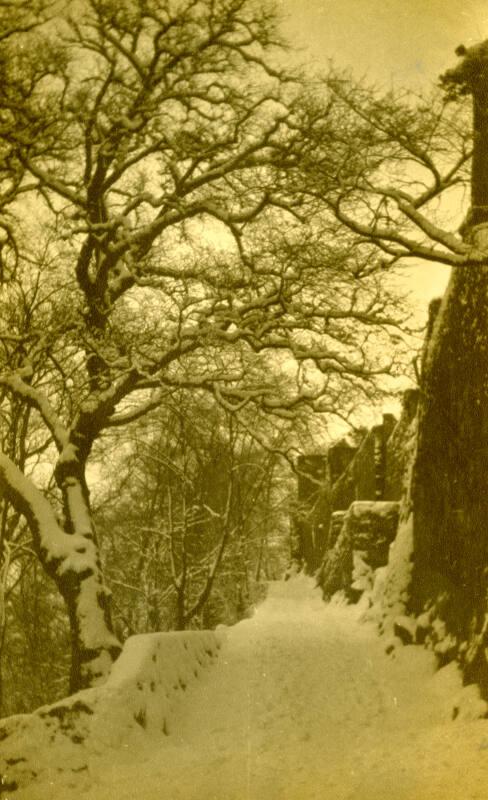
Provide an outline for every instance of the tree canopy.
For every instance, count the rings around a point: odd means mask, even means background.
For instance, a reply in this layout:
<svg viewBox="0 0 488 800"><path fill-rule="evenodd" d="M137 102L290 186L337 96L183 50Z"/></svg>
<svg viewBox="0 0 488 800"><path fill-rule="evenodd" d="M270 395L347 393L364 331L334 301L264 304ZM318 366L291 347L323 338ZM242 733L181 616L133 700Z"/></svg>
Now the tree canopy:
<svg viewBox="0 0 488 800"><path fill-rule="evenodd" d="M402 255L427 253L425 246L388 227L392 206L456 259L465 258L462 242L441 239L432 223L418 223L420 208L454 183L468 156L451 116L427 109L415 128L413 110L404 118L406 104L384 108L332 80L318 87L282 66L278 20L271 5L250 0L129 0L123 2L92 0L65 7L2 3L0 142L3 166L0 179L0 377L2 422L8 431L0 453L0 481L9 520L26 518L34 550L66 601L72 632L72 689L93 683L103 677L121 648L110 623L110 597L103 580L86 470L98 440L144 417L178 391L209 393L228 413L251 407L288 418L304 407L348 417L362 399L377 390L377 379L402 367L392 343L406 312L389 289L374 246L379 241L392 262ZM404 152L433 176L435 186L415 200L402 189L379 189L374 180L385 175L388 161L401 164ZM454 166L442 173L426 153L432 145L442 164L454 147ZM4 525L4 542L13 526Z"/></svg>

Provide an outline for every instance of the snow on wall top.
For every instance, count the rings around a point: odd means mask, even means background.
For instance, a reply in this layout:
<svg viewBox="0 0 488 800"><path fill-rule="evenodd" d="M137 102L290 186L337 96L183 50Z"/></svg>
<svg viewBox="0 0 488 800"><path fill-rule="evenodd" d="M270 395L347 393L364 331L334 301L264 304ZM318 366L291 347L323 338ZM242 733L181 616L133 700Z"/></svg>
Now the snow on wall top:
<svg viewBox="0 0 488 800"><path fill-rule="evenodd" d="M394 501L354 501L351 505L348 511L348 515L357 518L373 514L374 515L382 517L386 517L393 513L398 512L399 507L399 503Z"/></svg>

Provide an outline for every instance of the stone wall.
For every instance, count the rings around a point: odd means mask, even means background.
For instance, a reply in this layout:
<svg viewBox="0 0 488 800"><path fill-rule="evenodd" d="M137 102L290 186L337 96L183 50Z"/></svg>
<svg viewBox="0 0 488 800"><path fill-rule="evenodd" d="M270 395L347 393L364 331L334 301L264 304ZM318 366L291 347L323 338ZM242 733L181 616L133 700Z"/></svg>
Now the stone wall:
<svg viewBox="0 0 488 800"><path fill-rule="evenodd" d="M396 536L399 512L399 502L405 493L408 462L411 452L412 423L415 419L418 401L418 391L410 390L404 394L402 412L398 423L392 415L384 415L382 423L367 432L358 448L350 448L346 454L343 442L331 448L328 455L329 475L335 474L330 464L334 465L340 460L335 457L338 450L343 463L349 457L344 471L332 485L330 493L331 514L328 523L327 549L317 578L327 598L342 589L350 599L356 599L366 589L372 587L374 570L387 565L390 545Z"/></svg>
<svg viewBox="0 0 488 800"><path fill-rule="evenodd" d="M352 452L350 460L342 474L332 483L331 496L331 506L333 510L347 509L355 500L365 500L384 499L387 483L391 495L394 485L394 481L387 478L390 468L390 461L393 455L388 444L396 425L396 421L392 414L384 414L382 423L374 427L366 434L358 449ZM336 445L329 449L329 462L335 460Z"/></svg>
<svg viewBox="0 0 488 800"><path fill-rule="evenodd" d="M352 503L346 513L336 512L332 520L331 528L341 526L339 533L333 545L327 553L318 576L318 581L324 593L324 597L329 598L338 591L343 590L349 599L354 600L365 590L372 587L374 571L387 563L389 548L395 537L398 523L399 503L380 501L357 501Z"/></svg>
<svg viewBox="0 0 488 800"><path fill-rule="evenodd" d="M406 465L406 452L405 441L417 408L417 391L405 392L402 413L398 423L391 414L384 414L382 423L365 432L359 446L355 447L343 440L329 448L328 453L302 456L298 459L296 467L298 478L298 502L292 519L292 562L312 575L322 565L324 557L336 559L332 554L342 528L342 517L353 503L360 501L399 501L404 491Z"/></svg>
<svg viewBox="0 0 488 800"><path fill-rule="evenodd" d="M413 510L413 569L408 610L410 614L431 620L428 635L434 635L434 624L444 626L451 649L463 666L466 680L479 682L488 697L488 664L486 656L488 645L488 490L488 267L454 271L434 325L424 361L416 459L414 463L411 501Z"/></svg>
<svg viewBox="0 0 488 800"><path fill-rule="evenodd" d="M403 497L407 487L408 469L410 465L411 453L412 424L416 418L419 400L419 389L406 390L403 396L402 411L399 421L394 427L386 443L386 458L384 483L382 499L398 501Z"/></svg>

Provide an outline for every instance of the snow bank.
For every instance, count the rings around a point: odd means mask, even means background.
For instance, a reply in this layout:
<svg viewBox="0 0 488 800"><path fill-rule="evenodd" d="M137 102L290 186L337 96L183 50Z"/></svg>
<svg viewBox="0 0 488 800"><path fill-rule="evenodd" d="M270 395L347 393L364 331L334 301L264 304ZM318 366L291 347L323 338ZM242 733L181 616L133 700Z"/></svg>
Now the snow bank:
<svg viewBox="0 0 488 800"><path fill-rule="evenodd" d="M26 800L253 800L486 800L488 781L488 720L477 719L485 711L476 687L462 687L461 673L454 663L437 672L435 655L417 646L398 647L389 656L374 626L358 622L357 607L338 600L326 605L312 579L302 575L270 585L268 596L252 617L228 628L225 645L214 669L188 689L173 718L170 737L144 735L139 748L110 750L90 764L90 773L72 774L68 785L65 774L51 784L35 785Z"/></svg>
<svg viewBox="0 0 488 800"><path fill-rule="evenodd" d="M190 631L132 636L127 642L106 683L102 686L82 691L52 705L40 708L32 714L10 717L0 723L0 772L5 790L12 792L19 788L23 789L33 780L49 781L49 774L56 775L61 772L79 773L87 770L89 758L111 748L120 747L122 743L155 731L169 735L173 709L189 684L196 681L202 669L210 664L217 655L224 635L222 632Z"/></svg>
<svg viewBox="0 0 488 800"><path fill-rule="evenodd" d="M413 516L410 512L407 518L401 520L396 538L390 547L388 563L385 573L379 577L382 585L382 591L375 593L374 601L380 600L379 605L380 616L390 620L391 626L396 617L405 615L405 611L410 595L411 576L413 565L414 540L413 535Z"/></svg>

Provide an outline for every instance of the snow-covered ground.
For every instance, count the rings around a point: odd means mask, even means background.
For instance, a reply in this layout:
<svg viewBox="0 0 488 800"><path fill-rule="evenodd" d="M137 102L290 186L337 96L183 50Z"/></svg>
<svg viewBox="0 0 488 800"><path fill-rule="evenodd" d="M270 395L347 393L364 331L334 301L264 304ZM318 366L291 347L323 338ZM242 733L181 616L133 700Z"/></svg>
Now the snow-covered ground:
<svg viewBox="0 0 488 800"><path fill-rule="evenodd" d="M337 604L324 605L309 579L301 577L271 586L269 597L251 618L227 630L218 661L182 694L167 724L167 735L144 732L118 749L110 749L88 761L88 768L56 783L34 786L11 797L26 800L174 800L374 800L485 800L488 796L488 720L476 718L481 703L473 686L463 689L454 664L435 673L433 657L419 647L397 647L387 655L388 643L378 637L371 626L358 622L358 608Z"/></svg>

